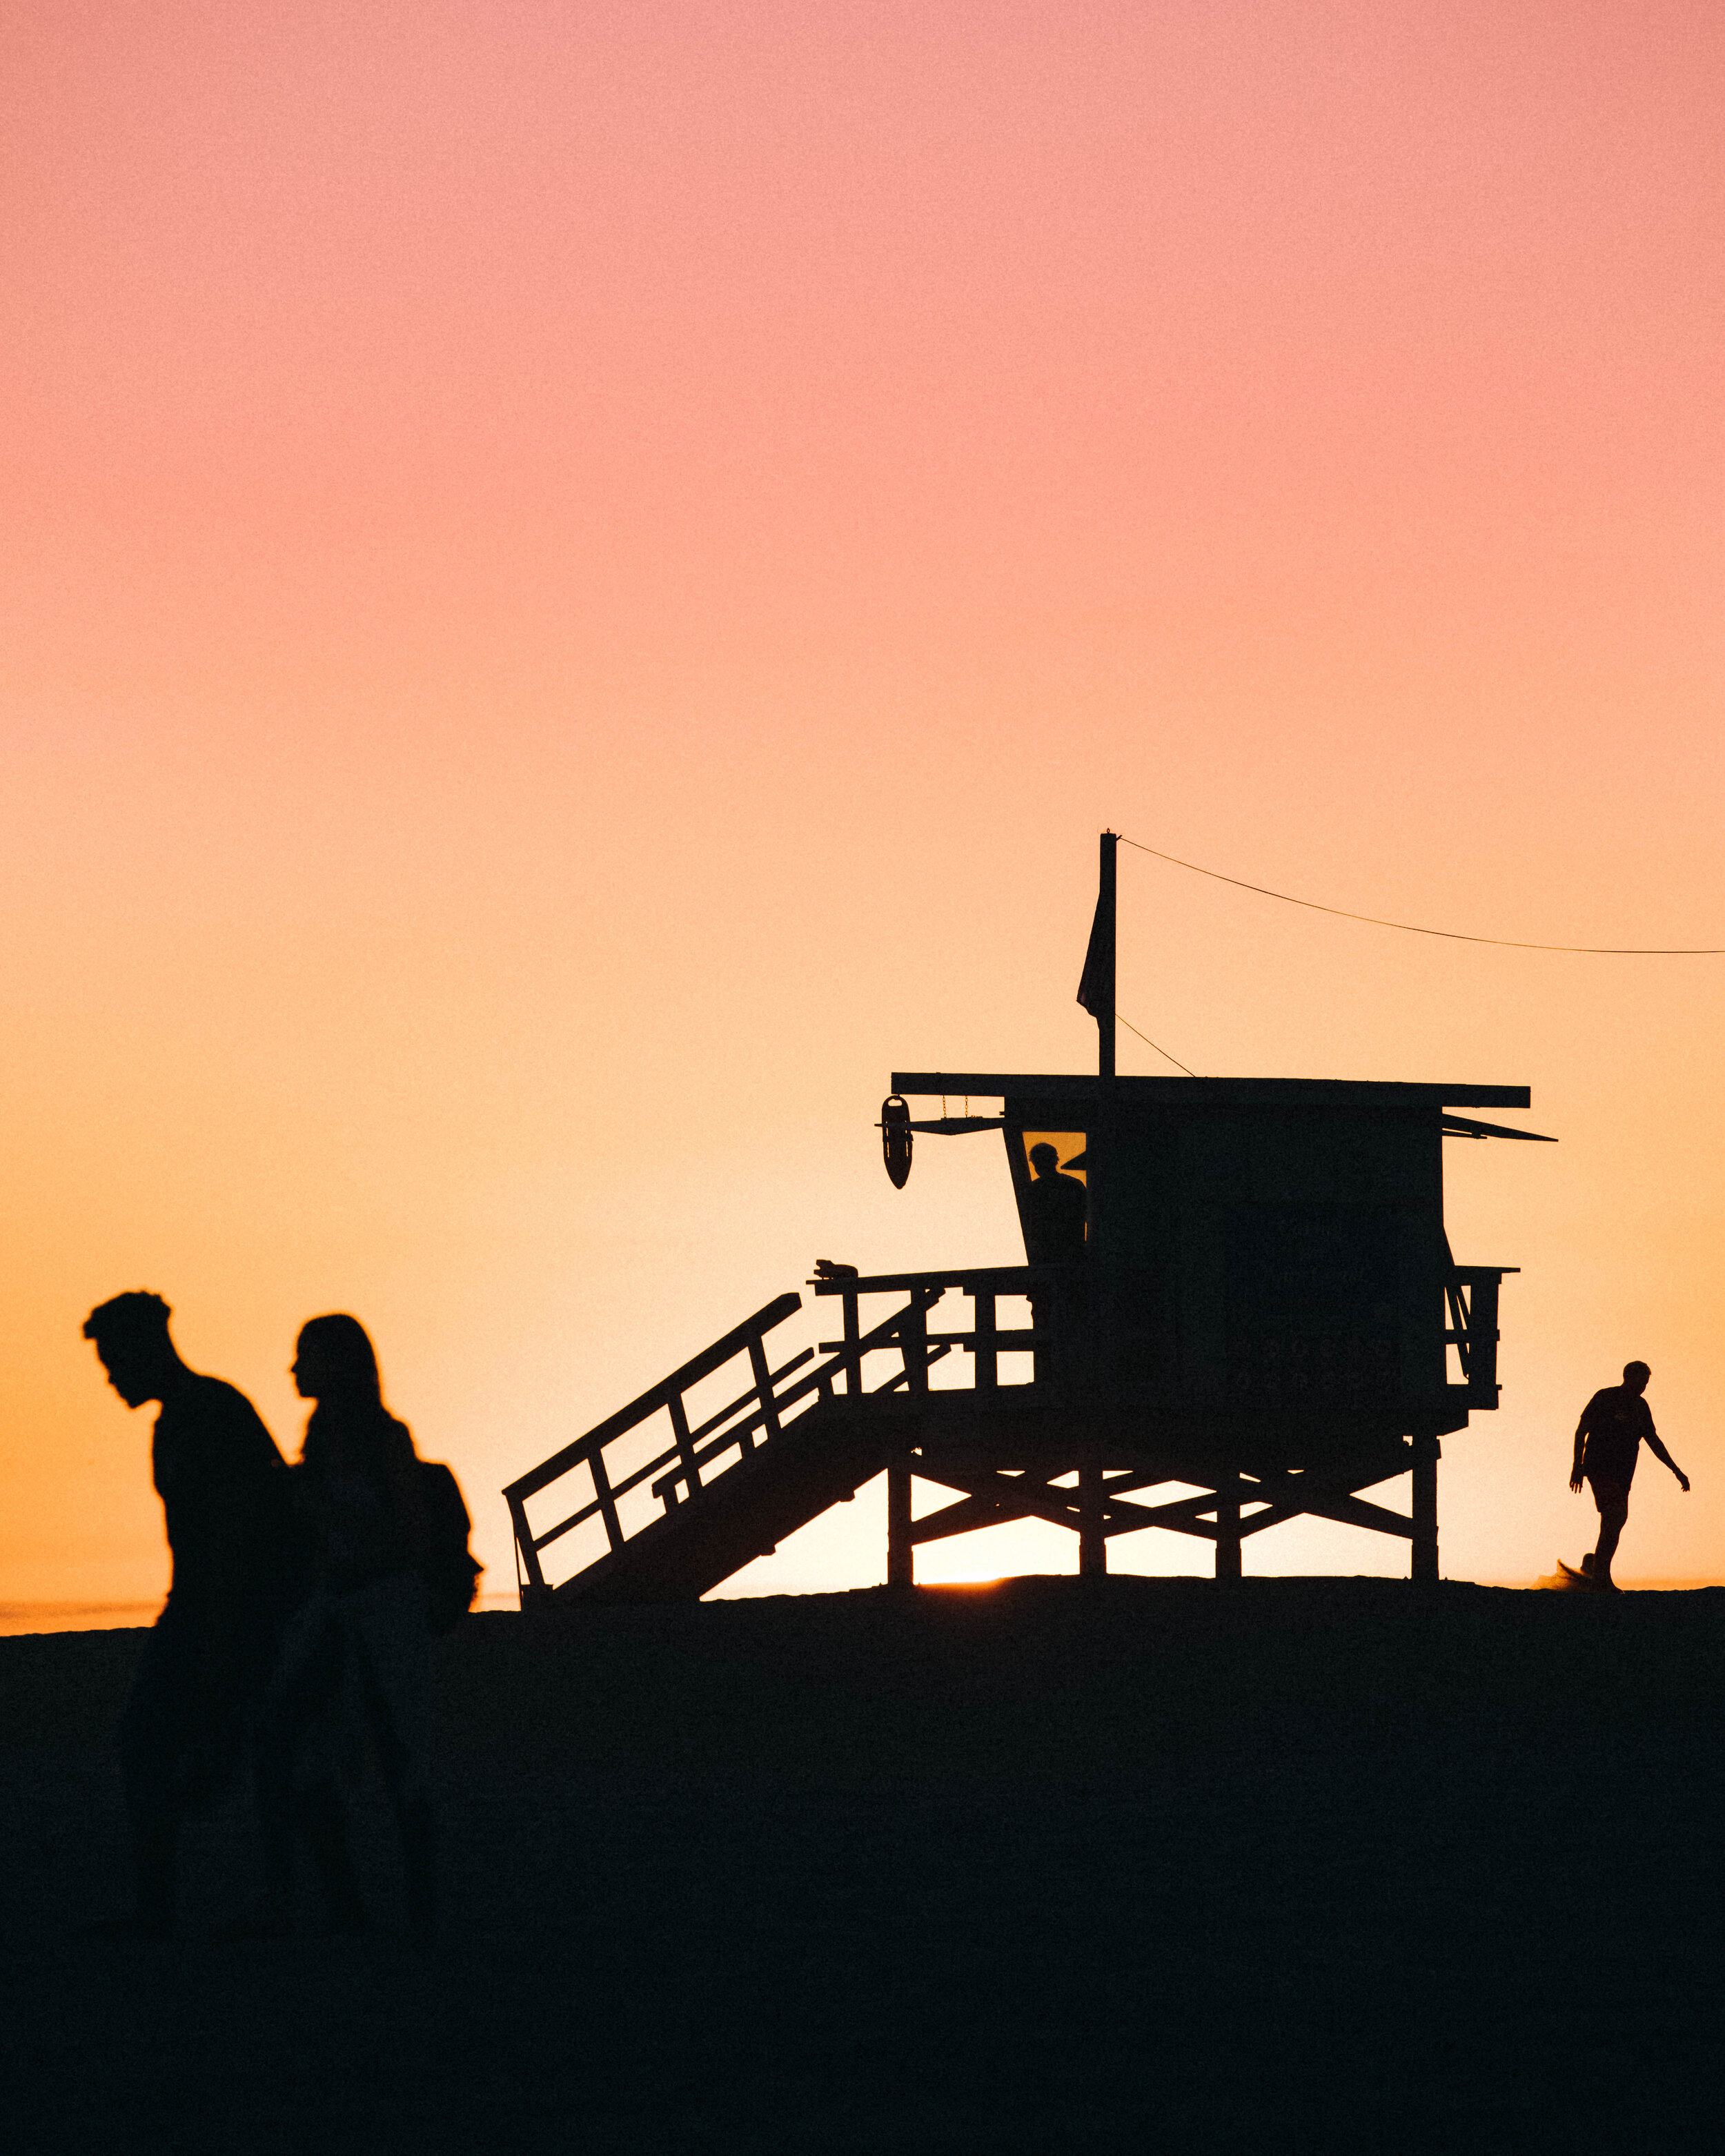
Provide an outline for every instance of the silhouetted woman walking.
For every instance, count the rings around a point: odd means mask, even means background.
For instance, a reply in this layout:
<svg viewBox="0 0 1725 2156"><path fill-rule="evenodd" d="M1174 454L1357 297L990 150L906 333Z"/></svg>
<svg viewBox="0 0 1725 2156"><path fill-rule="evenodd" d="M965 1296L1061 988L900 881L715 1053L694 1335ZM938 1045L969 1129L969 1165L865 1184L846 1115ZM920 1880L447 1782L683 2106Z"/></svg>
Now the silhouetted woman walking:
<svg viewBox="0 0 1725 2156"><path fill-rule="evenodd" d="M350 1315L313 1318L300 1332L292 1373L300 1394L315 1402L295 1479L314 1551L315 1589L295 1624L264 1731L268 1907L283 1929L291 1919L293 1825L303 1830L339 1930L361 1929L367 1915L352 1858L343 1787L362 1735L370 1732L401 1838L410 1930L422 1940L432 1935L436 1918L436 1829L427 1774L430 1702L425 1515L421 1470L408 1429L383 1407L376 1355L364 1328Z"/></svg>

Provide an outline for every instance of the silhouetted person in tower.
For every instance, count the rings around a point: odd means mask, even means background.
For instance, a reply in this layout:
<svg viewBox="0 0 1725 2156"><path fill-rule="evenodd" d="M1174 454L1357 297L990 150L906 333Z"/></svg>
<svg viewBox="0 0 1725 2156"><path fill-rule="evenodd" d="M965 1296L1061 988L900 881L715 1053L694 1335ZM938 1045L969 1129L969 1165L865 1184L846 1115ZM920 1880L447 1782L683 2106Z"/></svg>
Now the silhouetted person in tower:
<svg viewBox="0 0 1725 2156"><path fill-rule="evenodd" d="M162 1500L173 1568L168 1599L148 1638L118 1730L121 1768L133 1842L136 1900L134 1915L103 1928L112 1935L161 1938L173 1928L177 1845L182 1821L220 1793L239 1760L245 1735L244 1712L270 1676L290 1591L289 1471L269 1432L247 1399L227 1383L194 1373L182 1361L168 1335L169 1306L157 1295L131 1291L100 1306L84 1324L116 1390L131 1408L158 1402L152 1448L153 1481Z"/></svg>
<svg viewBox="0 0 1725 2156"><path fill-rule="evenodd" d="M1636 1360L1625 1365L1622 1384L1599 1390L1587 1404L1577 1428L1569 1488L1579 1492L1584 1481L1590 1484L1601 1520L1597 1548L1582 1564L1597 1588L1612 1589L1611 1564L1627 1515L1630 1490L1641 1442L1670 1469L1686 1493L1692 1485L1659 1440L1644 1394L1651 1376L1649 1365Z"/></svg>
<svg viewBox="0 0 1725 2156"><path fill-rule="evenodd" d="M292 1848L295 1827L305 1835L338 1931L359 1931L367 1917L350 1846L344 1790L362 1738L371 1736L402 1841L410 1930L423 1942L434 1933L436 1913L436 1826L427 1773L430 1724L430 1604L425 1574L429 1540L423 1471L408 1429L384 1408L375 1352L362 1327L349 1315L316 1317L300 1331L292 1373L300 1394L316 1402L294 1481L316 1543L316 1587L296 1616L264 1715L259 1786L264 1818L267 1898L256 1929L280 1933L292 1928Z"/></svg>
<svg viewBox="0 0 1725 2156"><path fill-rule="evenodd" d="M1086 1186L1076 1178L1060 1172L1058 1151L1052 1143L1043 1142L1032 1147L1029 1156L1034 1176L1028 1193L1026 1214L1028 1256L1032 1264L1065 1263L1081 1259L1085 1251L1087 1197Z"/></svg>
<svg viewBox="0 0 1725 2156"><path fill-rule="evenodd" d="M1087 1204L1086 1188L1076 1178L1060 1172L1057 1149L1051 1142L1041 1142L1031 1147L1029 1156L1034 1175L1025 1198L1024 1220L1027 1256L1032 1265L1076 1265L1085 1254ZM1065 1382L1074 1372L1074 1328L1081 1315L1083 1287L1081 1275L1068 1275L1059 1288L1034 1291L1029 1296L1033 1327L1040 1335L1054 1336L1036 1350L1035 1373L1038 1381Z"/></svg>

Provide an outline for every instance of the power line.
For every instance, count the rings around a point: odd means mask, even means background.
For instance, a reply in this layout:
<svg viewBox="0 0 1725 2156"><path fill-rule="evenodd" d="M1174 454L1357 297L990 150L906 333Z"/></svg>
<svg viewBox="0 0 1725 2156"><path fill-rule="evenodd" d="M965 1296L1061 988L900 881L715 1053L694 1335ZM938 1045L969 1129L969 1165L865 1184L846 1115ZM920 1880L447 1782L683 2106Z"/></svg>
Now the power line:
<svg viewBox="0 0 1725 2156"><path fill-rule="evenodd" d="M1195 1078L1199 1075L1193 1071L1127 1020L1117 1011L1115 1014L1117 1021L1159 1055L1186 1075Z"/></svg>
<svg viewBox="0 0 1725 2156"><path fill-rule="evenodd" d="M1578 955L1649 956L1725 956L1725 947L1692 948L1654 948L1557 946L1472 935L1390 921L1324 905L1260 886L1183 860L1122 836L1120 842L1165 862L1224 883L1284 902L1338 917L1407 932L1498 947Z"/></svg>

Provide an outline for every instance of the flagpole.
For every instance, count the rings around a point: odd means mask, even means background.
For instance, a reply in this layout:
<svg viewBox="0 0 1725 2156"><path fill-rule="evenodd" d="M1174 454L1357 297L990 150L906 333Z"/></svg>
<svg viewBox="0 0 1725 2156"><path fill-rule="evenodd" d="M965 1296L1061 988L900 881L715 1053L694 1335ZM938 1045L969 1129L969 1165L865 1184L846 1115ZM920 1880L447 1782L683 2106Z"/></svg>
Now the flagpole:
<svg viewBox="0 0 1725 2156"><path fill-rule="evenodd" d="M1104 1081L1112 1081L1116 1076L1117 851L1117 835L1105 829L1100 838L1098 924L1103 931L1104 952L1103 1008L1096 1014L1098 1028L1098 1074Z"/></svg>
<svg viewBox="0 0 1725 2156"><path fill-rule="evenodd" d="M1105 829L1100 838L1099 891L1094 932L1098 947L1093 1009L1098 1029L1099 1100L1087 1140L1089 1200L1090 1289L1095 1376L1102 1396L1092 1411L1091 1427L1079 1452L1080 1575L1095 1579L1106 1574L1106 1537L1103 1524L1103 1445L1112 1418L1109 1403L1114 1389L1114 1279L1105 1218L1109 1202L1115 1139L1117 921L1117 835Z"/></svg>

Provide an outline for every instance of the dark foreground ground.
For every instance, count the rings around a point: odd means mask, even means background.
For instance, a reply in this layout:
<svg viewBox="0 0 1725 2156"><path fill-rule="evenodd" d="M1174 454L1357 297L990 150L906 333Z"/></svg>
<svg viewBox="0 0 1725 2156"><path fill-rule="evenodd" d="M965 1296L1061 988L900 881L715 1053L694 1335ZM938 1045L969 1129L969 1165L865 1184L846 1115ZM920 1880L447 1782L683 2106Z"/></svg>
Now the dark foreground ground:
<svg viewBox="0 0 1725 2156"><path fill-rule="evenodd" d="M115 1948L75 1932L125 1897L121 1812L107 1738L141 1635L106 1632L0 1640L0 1847L4 1852L0 2122L19 2151L270 2152L848 2152L1699 2149L1718 2145L1725 2074L1720 1837L1725 1590L1589 1598L1362 1581L1164 1582L1131 1579L753 1601L583 1615L550 1647L505 1615L474 1619L439 1649L444 1788L451 1832L451 1938L428 1958L399 1942L383 1839L369 1847L381 1919L375 1938L218 1948L199 1937L251 1890L249 1818L238 1801L198 1830L190 1936L171 1949Z"/></svg>

